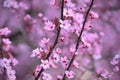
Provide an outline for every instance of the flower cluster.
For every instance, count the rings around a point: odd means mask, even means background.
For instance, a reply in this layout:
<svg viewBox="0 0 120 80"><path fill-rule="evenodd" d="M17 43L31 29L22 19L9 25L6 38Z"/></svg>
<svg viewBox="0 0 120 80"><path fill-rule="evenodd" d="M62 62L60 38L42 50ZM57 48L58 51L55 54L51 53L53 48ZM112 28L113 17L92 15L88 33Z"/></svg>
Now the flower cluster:
<svg viewBox="0 0 120 80"><path fill-rule="evenodd" d="M1 66L6 69L8 79L11 80L16 80L15 72L16 71L12 69L11 65L12 61L9 59L5 58L1 59L0 60L0 66Z"/></svg>
<svg viewBox="0 0 120 80"><path fill-rule="evenodd" d="M4 68L5 70L3 72L6 70L7 78L10 80L16 80L16 76L15 75L16 71L12 69L12 66L16 66L14 65L18 64L18 61L14 58L13 57L11 53L10 54L11 47L11 43L13 43L9 40L10 39L6 37L10 34L11 31L6 27L1 29L0 30L0 35L2 40L1 45L2 43L2 48L0 56L1 55L3 55L3 57L4 58L0 59L0 67ZM5 58L8 57L10 58Z"/></svg>
<svg viewBox="0 0 120 80"><path fill-rule="evenodd" d="M112 63L110 64L114 66L113 71L115 72L119 72L119 68L118 63L119 65L120 54L116 54L113 58L110 63Z"/></svg>

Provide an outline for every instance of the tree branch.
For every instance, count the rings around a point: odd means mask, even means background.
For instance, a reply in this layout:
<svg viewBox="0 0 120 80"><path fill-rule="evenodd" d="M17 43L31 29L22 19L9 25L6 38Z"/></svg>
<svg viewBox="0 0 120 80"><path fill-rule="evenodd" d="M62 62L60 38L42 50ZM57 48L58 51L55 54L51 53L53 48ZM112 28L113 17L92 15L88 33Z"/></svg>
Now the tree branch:
<svg viewBox="0 0 120 80"><path fill-rule="evenodd" d="M52 47L45 59L48 59L50 56L52 52L56 45L57 45L59 36L61 31L61 28L59 26L56 38ZM61 19L64 20L63 14L64 4L64 0L60 0L62 1L61 4ZM44 70L42 67L36 78L34 79L37 80L38 80L41 74Z"/></svg>
<svg viewBox="0 0 120 80"><path fill-rule="evenodd" d="M93 5L94 0L92 0L90 5L86 13L85 18L83 22L82 28L78 38L77 41L75 49L76 49L75 52L77 51L79 46L79 42L81 41L81 37L84 30L85 25L90 11ZM66 71L69 70L74 60L76 55L74 53L72 57L72 58L66 70ZM66 74L64 72L64 75L62 79L63 80L65 80Z"/></svg>

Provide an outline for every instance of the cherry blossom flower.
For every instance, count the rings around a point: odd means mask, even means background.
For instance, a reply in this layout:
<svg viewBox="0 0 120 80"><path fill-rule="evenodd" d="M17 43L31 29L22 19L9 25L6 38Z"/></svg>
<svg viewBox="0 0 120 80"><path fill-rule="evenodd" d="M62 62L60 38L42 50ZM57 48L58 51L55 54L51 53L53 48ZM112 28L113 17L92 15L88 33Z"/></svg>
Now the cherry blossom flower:
<svg viewBox="0 0 120 80"><path fill-rule="evenodd" d="M59 54L54 53L52 57L53 61L56 63L58 63L60 60L60 58Z"/></svg>
<svg viewBox="0 0 120 80"><path fill-rule="evenodd" d="M65 69L66 66L67 68L68 62L69 61L66 56L65 57L61 57L60 61L62 65Z"/></svg>
<svg viewBox="0 0 120 80"><path fill-rule="evenodd" d="M10 66L11 60L6 58L2 58L4 59L0 60L1 64L0 65L3 67L8 68L6 67Z"/></svg>
<svg viewBox="0 0 120 80"><path fill-rule="evenodd" d="M61 75L57 75L57 80L62 80L62 76Z"/></svg>
<svg viewBox="0 0 120 80"><path fill-rule="evenodd" d="M16 9L19 8L18 2L14 0L5 0L3 4L3 6L8 8L12 7Z"/></svg>
<svg viewBox="0 0 120 80"><path fill-rule="evenodd" d="M7 73L9 80L16 80L16 79L15 72L16 74L15 70L7 69Z"/></svg>
<svg viewBox="0 0 120 80"><path fill-rule="evenodd" d="M44 80L52 80L52 76L49 74L44 72L42 75L43 75L42 78Z"/></svg>
<svg viewBox="0 0 120 80"><path fill-rule="evenodd" d="M45 30L51 31L55 29L55 24L54 24L50 21L48 20L44 22L45 26L44 27Z"/></svg>
<svg viewBox="0 0 120 80"><path fill-rule="evenodd" d="M10 45L11 43L11 41L7 38L5 38L2 40L5 45Z"/></svg>
<svg viewBox="0 0 120 80"><path fill-rule="evenodd" d="M73 66L77 68L79 68L79 64L75 59L73 62Z"/></svg>
<svg viewBox="0 0 120 80"><path fill-rule="evenodd" d="M11 60L6 58L4 58L0 60L0 66L1 66L6 69L8 79L11 80L16 80L15 71L16 70L12 70L12 68L10 64L11 64Z"/></svg>
<svg viewBox="0 0 120 80"><path fill-rule="evenodd" d="M11 31L6 27L1 29L0 30L0 35L4 35L7 36Z"/></svg>
<svg viewBox="0 0 120 80"><path fill-rule="evenodd" d="M41 58L41 54L43 51L43 49L41 48L36 48L36 49L32 51L31 57L34 57L39 55L39 58Z"/></svg>
<svg viewBox="0 0 120 80"><path fill-rule="evenodd" d="M60 27L68 31L69 31L69 29L71 26L70 22L71 21L67 20L62 21L64 20L60 20Z"/></svg>
<svg viewBox="0 0 120 80"><path fill-rule="evenodd" d="M119 63L119 60L115 59L113 59L110 63L113 65L115 65Z"/></svg>
<svg viewBox="0 0 120 80"><path fill-rule="evenodd" d="M64 13L62 14L66 17L72 17L74 15L74 11L72 9L68 8L69 9L64 8Z"/></svg>
<svg viewBox="0 0 120 80"><path fill-rule="evenodd" d="M68 79L69 78L70 79L74 77L75 73L72 71L65 71L65 73Z"/></svg>
<svg viewBox="0 0 120 80"><path fill-rule="evenodd" d="M50 68L50 64L48 60L41 60L42 64L41 63L41 67L43 67L43 69L47 69Z"/></svg>
<svg viewBox="0 0 120 80"><path fill-rule="evenodd" d="M62 52L60 48L56 48L56 53L59 54Z"/></svg>

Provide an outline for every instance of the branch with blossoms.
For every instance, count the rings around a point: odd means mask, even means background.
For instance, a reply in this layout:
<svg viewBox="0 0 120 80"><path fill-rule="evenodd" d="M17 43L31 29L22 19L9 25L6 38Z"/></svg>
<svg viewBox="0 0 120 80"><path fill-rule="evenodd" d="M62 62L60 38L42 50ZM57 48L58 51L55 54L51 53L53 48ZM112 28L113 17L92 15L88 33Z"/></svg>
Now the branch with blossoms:
<svg viewBox="0 0 120 80"><path fill-rule="evenodd" d="M78 37L75 49L75 51L69 64L66 70L67 72L69 70L76 56L75 52L76 53L77 52L79 45L79 44L81 41L82 34L84 30L87 19L90 11L93 5L94 0L92 0L90 5L86 13L85 18L83 22L82 28L80 33ZM66 74L64 74L62 80L65 80Z"/></svg>
<svg viewBox="0 0 120 80"><path fill-rule="evenodd" d="M73 70L69 70L73 68L74 69L80 69L82 73L81 75L82 77L85 73L85 71L90 70L88 66L88 65L91 61L91 65L93 60L93 59L98 60L101 58L101 44L100 46L101 41L99 40L103 33L94 33L90 31L93 26L91 23L92 20L98 18L98 14L92 11L91 10L94 0L90 0L92 1L86 3L90 3L88 9L85 6L79 9L77 9L75 4L72 1L68 0L62 0L57 1L55 0L51 0L51 4L55 6L60 6L60 4L62 5L61 8L61 19L55 18L54 23L46 18L47 17L43 17L44 25L44 30L47 30L48 36L50 33L48 32L51 32L51 36L49 36L49 38L44 37L40 40L39 45L39 47L35 49L31 55L31 57L36 57L36 56L41 60L41 64L36 67L35 74L35 80L43 79L44 80L50 80L54 79L61 80L65 80L66 78L70 79L74 79L75 77L75 73ZM79 56L86 60L86 63L82 62L81 61L82 65L80 65L79 60L78 60L75 58ZM58 70L56 69L60 69L58 74L53 74L56 76L52 76L52 72L51 74L47 73L50 72L52 70ZM53 39L53 35L55 35L56 35L55 39L52 46L50 41ZM105 75L103 72L99 75L108 76L106 72ZM53 31L57 29L57 34L58 35ZM99 70L98 69L98 73L96 71L96 75L99 74ZM64 8L64 4L65 2L65 6ZM39 15L42 16L42 14ZM77 41L75 40L76 38L77 40ZM72 59L69 58L72 57ZM94 66L94 61L93 64Z"/></svg>
<svg viewBox="0 0 120 80"><path fill-rule="evenodd" d="M48 54L45 59L45 60L49 59L50 56L53 51L53 50L57 44L58 42L59 36L61 31L61 27L58 27L59 26L57 25L55 26L59 28L57 29L57 33L53 46L52 45ZM63 12L64 4L64 0L61 0L61 20L63 20ZM44 70L42 67L38 74L36 78L34 79L37 80L38 80L41 74Z"/></svg>
<svg viewBox="0 0 120 80"><path fill-rule="evenodd" d="M0 79L5 80L7 79L12 80L16 80L16 76L15 75L16 71L12 69L13 66L17 66L15 65L19 63L18 62L11 53L11 47L12 47L11 43L12 43L9 39L8 37L7 39L8 35L12 32L6 27L2 28L0 30L0 40L1 38L0 42L1 46L0 55L0 73L3 73L3 75L0 75Z"/></svg>

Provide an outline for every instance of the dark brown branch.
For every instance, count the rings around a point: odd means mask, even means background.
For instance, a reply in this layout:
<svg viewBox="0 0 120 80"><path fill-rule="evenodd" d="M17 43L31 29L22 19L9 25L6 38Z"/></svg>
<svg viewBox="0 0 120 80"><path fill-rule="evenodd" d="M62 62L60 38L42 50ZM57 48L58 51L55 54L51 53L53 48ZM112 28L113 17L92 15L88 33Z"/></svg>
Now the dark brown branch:
<svg viewBox="0 0 120 80"><path fill-rule="evenodd" d="M61 30L60 26L58 29L56 38L52 47L45 59L48 59L50 56L52 52L56 45L57 45L59 36L61 31ZM64 4L64 0L60 0L62 1L61 4L61 19L64 20L63 15ZM35 79L36 80L38 80L41 74L44 70L43 68L42 68Z"/></svg>
<svg viewBox="0 0 120 80"><path fill-rule="evenodd" d="M82 28L78 38L77 41L75 49L76 49L75 52L76 52L79 46L80 40L81 42L81 37L84 30L85 25L87 21L88 16L93 4L94 0L92 0L90 5L86 13L85 18L83 22ZM69 70L74 60L76 55L74 53L72 57L72 58L66 70L66 71ZM66 74L64 72L64 75L62 79L63 80L65 80Z"/></svg>

